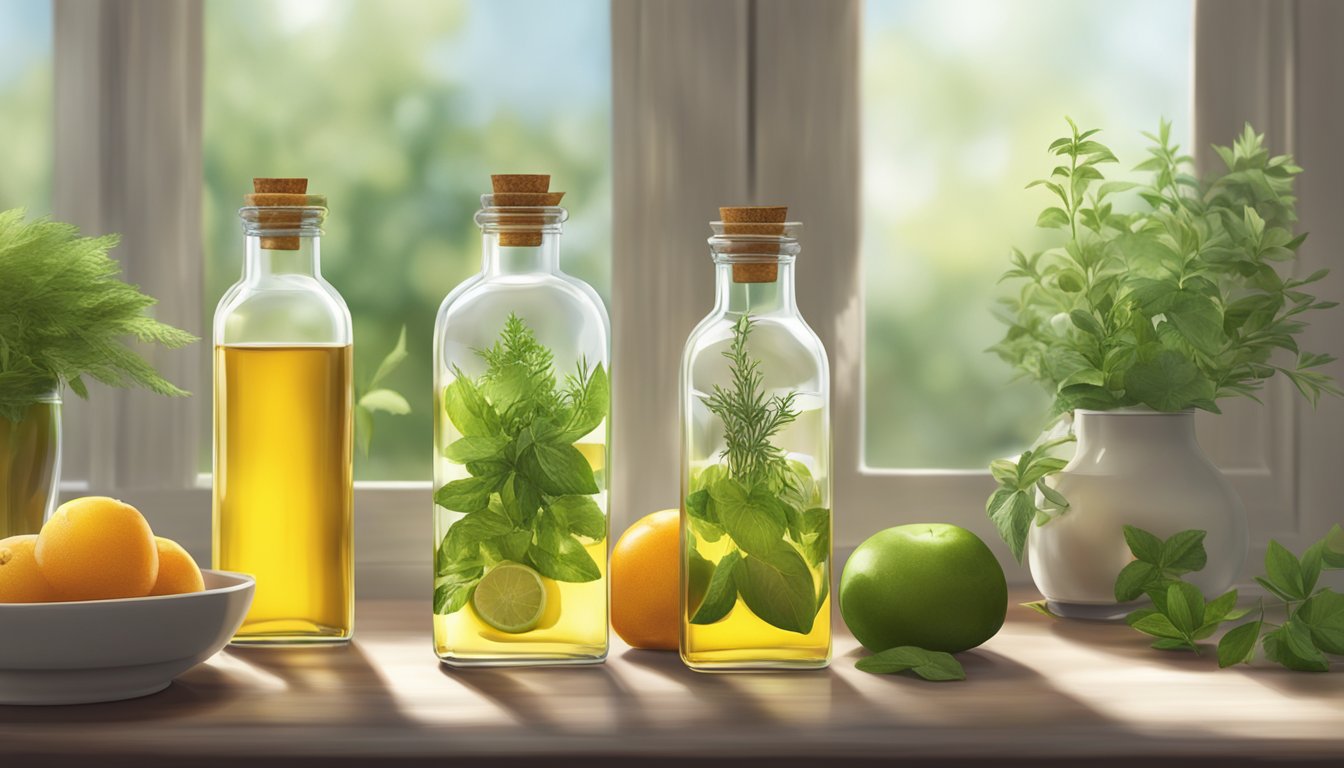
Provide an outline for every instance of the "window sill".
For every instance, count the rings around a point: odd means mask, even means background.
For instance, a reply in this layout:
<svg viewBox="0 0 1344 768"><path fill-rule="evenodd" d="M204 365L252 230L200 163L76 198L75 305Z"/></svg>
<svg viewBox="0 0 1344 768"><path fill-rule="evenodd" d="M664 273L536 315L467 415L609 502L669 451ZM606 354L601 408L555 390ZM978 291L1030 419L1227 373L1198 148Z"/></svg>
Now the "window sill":
<svg viewBox="0 0 1344 768"><path fill-rule="evenodd" d="M1141 637L1120 625L1051 621L1016 604L1034 595L1018 591L1004 629L983 648L963 655L967 682L935 684L901 676L877 677L853 669L858 645L846 634L837 635L834 665L825 672L706 676L686 670L673 653L629 650L615 638L609 662L593 668L453 671L437 666L429 648L427 603L366 600L359 605L356 643L346 648L302 650L232 649L187 673L162 694L116 704L3 710L0 737L9 758L92 759L143 766L301 763L514 765L567 764L580 759L591 765L682 765L687 758L766 757L772 766L981 760L1002 765L1123 765L1142 759L1158 764L1221 765L1293 759L1337 765L1344 752L1336 678L1261 667L1218 671L1212 657L1150 651Z"/></svg>

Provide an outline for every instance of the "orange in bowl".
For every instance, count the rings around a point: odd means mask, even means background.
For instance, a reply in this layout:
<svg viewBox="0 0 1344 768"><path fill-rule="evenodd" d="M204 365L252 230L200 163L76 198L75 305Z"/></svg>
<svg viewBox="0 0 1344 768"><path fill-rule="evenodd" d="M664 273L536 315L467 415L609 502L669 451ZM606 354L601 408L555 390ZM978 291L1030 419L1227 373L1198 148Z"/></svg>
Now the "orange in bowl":
<svg viewBox="0 0 1344 768"><path fill-rule="evenodd" d="M612 629L633 648L676 650L679 645L680 620L679 575L680 523L679 510L671 509L652 513L635 522L619 539L613 549L610 564Z"/></svg>
<svg viewBox="0 0 1344 768"><path fill-rule="evenodd" d="M159 549L149 524L137 509L117 500L106 497L85 497L62 504L43 527L37 538L34 552L37 564L60 600L75 601L140 597L148 595L155 585L159 571Z"/></svg>
<svg viewBox="0 0 1344 768"><path fill-rule="evenodd" d="M181 546L173 540L155 536L155 541L157 546L159 567L157 579L149 594L157 596L190 593L204 590L204 581L200 569L190 554Z"/></svg>
<svg viewBox="0 0 1344 768"><path fill-rule="evenodd" d="M15 536L0 540L0 603L27 603L50 602L57 599L55 592L39 568L34 553L37 534Z"/></svg>

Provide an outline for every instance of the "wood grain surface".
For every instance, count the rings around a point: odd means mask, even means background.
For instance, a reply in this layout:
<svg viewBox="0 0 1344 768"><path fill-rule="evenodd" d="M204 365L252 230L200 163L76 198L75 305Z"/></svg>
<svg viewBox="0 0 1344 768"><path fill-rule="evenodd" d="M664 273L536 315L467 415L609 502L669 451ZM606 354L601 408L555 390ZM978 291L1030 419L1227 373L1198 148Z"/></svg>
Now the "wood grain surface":
<svg viewBox="0 0 1344 768"><path fill-rule="evenodd" d="M1124 626L1051 620L1013 604L1005 629L984 647L961 655L969 680L938 685L903 676L877 677L856 671L852 663L863 653L849 635L837 636L833 667L819 672L704 675L685 670L675 653L630 650L615 638L609 662L597 667L453 671L438 665L430 649L428 603L364 601L358 611L354 645L328 649L231 649L186 674L161 694L129 702L53 708L0 707L0 752L4 766L75 764L155 766L374 765L671 765L734 757L733 765L967 764L1024 765L1234 765L1262 760L1339 766L1344 762L1344 675L1300 674L1263 666L1218 671L1214 658L1149 650L1141 636Z"/></svg>

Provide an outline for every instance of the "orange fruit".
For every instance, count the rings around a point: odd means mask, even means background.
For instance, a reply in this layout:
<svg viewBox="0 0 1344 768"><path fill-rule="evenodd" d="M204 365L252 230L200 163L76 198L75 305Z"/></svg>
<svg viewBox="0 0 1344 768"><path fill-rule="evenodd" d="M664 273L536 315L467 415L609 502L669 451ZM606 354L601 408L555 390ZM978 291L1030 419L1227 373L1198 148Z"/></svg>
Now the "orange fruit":
<svg viewBox="0 0 1344 768"><path fill-rule="evenodd" d="M15 536L0 540L0 603L25 603L48 602L56 600L55 592L38 567L34 553L37 534Z"/></svg>
<svg viewBox="0 0 1344 768"><path fill-rule="evenodd" d="M676 650L679 645L680 620L679 587L680 512L674 508L653 513L642 518L627 529L614 546L610 560L611 628L633 648Z"/></svg>
<svg viewBox="0 0 1344 768"><path fill-rule="evenodd" d="M157 547L159 568L157 579L149 595L169 595L203 591L204 583L201 571L192 557L186 550L173 540L156 536L155 540Z"/></svg>
<svg viewBox="0 0 1344 768"><path fill-rule="evenodd" d="M60 600L89 600L147 596L155 584L159 571L158 549L149 524L135 507L107 497L85 497L62 504L43 527L38 537L35 549L36 562Z"/></svg>

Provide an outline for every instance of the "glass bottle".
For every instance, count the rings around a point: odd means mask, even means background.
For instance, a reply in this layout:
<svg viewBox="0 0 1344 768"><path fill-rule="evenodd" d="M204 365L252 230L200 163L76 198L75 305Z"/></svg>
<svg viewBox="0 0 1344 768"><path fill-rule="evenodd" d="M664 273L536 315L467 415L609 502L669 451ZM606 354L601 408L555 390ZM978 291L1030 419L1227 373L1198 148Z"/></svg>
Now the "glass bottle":
<svg viewBox="0 0 1344 768"><path fill-rule="evenodd" d="M475 219L482 231L483 270L454 289L440 305L435 328L434 561L433 626L436 655L449 666L601 663L608 650L607 538L608 534L608 443L610 324L602 300L588 284L560 271L560 234L568 213L558 205L563 193L548 192L548 175L492 176L494 193L485 195Z"/></svg>
<svg viewBox="0 0 1344 768"><path fill-rule="evenodd" d="M215 313L213 567L255 576L255 596L246 619L232 642L244 644L311 644L348 642L353 631L352 436L352 321L344 300L320 273L320 239L327 210L325 196L306 195L306 179L257 179L240 212L247 240L243 277L224 294Z"/></svg>
<svg viewBox="0 0 1344 768"><path fill-rule="evenodd" d="M703 671L760 668L824 668L829 662L831 643L831 447L828 360L821 341L799 314L794 297L794 261L799 251L797 223L785 222L787 208L720 208L722 221L713 223L709 242L716 270L715 307L689 335L681 365L682 512L681 657L690 668Z"/></svg>

